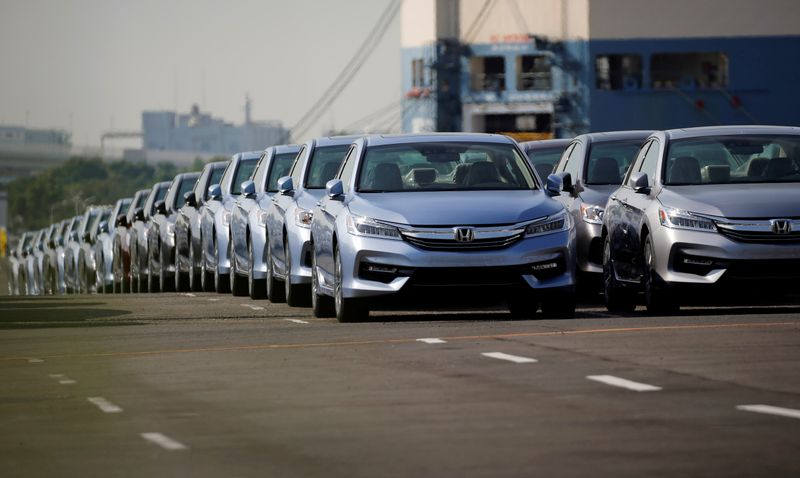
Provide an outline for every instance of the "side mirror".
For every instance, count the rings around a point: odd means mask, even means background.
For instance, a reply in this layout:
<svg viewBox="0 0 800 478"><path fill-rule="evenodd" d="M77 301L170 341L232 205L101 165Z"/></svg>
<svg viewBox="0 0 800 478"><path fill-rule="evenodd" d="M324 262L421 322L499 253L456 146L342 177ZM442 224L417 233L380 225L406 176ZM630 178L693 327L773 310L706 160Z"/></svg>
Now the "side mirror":
<svg viewBox="0 0 800 478"><path fill-rule="evenodd" d="M562 177L556 174L550 174L547 178L545 191L549 197L559 196L563 188L563 184Z"/></svg>
<svg viewBox="0 0 800 478"><path fill-rule="evenodd" d="M89 231L88 230L84 232L83 239L84 242L90 242L91 235Z"/></svg>
<svg viewBox="0 0 800 478"><path fill-rule="evenodd" d="M31 254L32 250L31 246L26 246L22 252L22 256L25 257L26 257Z"/></svg>
<svg viewBox="0 0 800 478"><path fill-rule="evenodd" d="M572 181L571 173L567 172L563 172L556 174L561 178L562 184L561 190L570 194L575 191L575 187Z"/></svg>
<svg viewBox="0 0 800 478"><path fill-rule="evenodd" d="M156 214L164 215L168 214L167 213L166 203L163 201L159 201L155 203L155 208Z"/></svg>
<svg viewBox="0 0 800 478"><path fill-rule="evenodd" d="M118 215L115 222L116 226L118 226L126 228L128 227L127 217L125 214L121 214L119 215Z"/></svg>
<svg viewBox="0 0 800 478"><path fill-rule="evenodd" d="M241 185L241 192L243 196L248 197L254 197L256 194L256 188L255 183L251 180L246 180Z"/></svg>
<svg viewBox="0 0 800 478"><path fill-rule="evenodd" d="M220 200L222 197L222 192L221 188L219 184L216 184L209 186L208 191L209 196L209 200Z"/></svg>
<svg viewBox="0 0 800 478"><path fill-rule="evenodd" d="M99 229L100 233L109 233L109 225L107 221L102 221L99 226Z"/></svg>
<svg viewBox="0 0 800 478"><path fill-rule="evenodd" d="M326 183L326 193L329 198L336 200L342 198L344 194L343 182L339 179L332 179Z"/></svg>
<svg viewBox="0 0 800 478"><path fill-rule="evenodd" d="M631 174L629 180L628 185L633 189L635 193L645 194L649 194L650 189L649 184L649 180L647 174L643 172L635 172Z"/></svg>
<svg viewBox="0 0 800 478"><path fill-rule="evenodd" d="M290 195L294 189L292 177L288 176L284 176L279 178L277 182L277 188L279 192L284 195Z"/></svg>
<svg viewBox="0 0 800 478"><path fill-rule="evenodd" d="M194 192L190 191L184 194L185 205L186 204L191 207L196 208L198 207L196 196Z"/></svg>
<svg viewBox="0 0 800 478"><path fill-rule="evenodd" d="M137 221L142 221L142 223L145 219L144 214L144 209L140 207L141 208L137 208L134 212L134 220Z"/></svg>

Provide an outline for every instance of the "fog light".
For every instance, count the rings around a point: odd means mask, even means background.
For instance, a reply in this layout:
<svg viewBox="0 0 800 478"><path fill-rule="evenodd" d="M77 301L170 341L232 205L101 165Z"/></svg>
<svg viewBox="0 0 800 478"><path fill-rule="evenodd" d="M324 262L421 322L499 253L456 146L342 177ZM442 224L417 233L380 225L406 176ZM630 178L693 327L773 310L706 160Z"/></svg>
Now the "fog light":
<svg viewBox="0 0 800 478"><path fill-rule="evenodd" d="M383 273L394 274L398 271L396 267L392 267L379 265L367 264L365 269L369 272L378 273Z"/></svg>
<svg viewBox="0 0 800 478"><path fill-rule="evenodd" d="M686 257L683 259L683 263L689 265L709 266L713 265L713 261L709 260L694 259Z"/></svg>
<svg viewBox="0 0 800 478"><path fill-rule="evenodd" d="M532 270L537 271L542 271L554 269L558 268L558 263L556 262L549 262L551 263L546 263L536 264L531 266Z"/></svg>

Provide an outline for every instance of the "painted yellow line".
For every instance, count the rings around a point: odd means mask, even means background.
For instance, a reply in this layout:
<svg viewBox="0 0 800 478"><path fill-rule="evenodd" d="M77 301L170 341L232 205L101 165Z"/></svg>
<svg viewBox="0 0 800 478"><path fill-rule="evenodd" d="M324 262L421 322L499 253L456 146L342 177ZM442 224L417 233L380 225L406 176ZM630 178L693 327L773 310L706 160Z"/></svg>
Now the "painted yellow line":
<svg viewBox="0 0 800 478"><path fill-rule="evenodd" d="M381 339L354 341L328 342L288 344L263 344L234 346L176 349L166 349L146 351L114 352L82 353L46 355L39 355L43 359L73 358L135 357L168 354L245 351L254 350L278 350L329 347L358 346L410 343L416 343L418 338ZM800 322L789 322L719 324L697 325L648 326L640 327L584 329L537 332L526 332L480 335L441 337L442 340L451 341L478 340L579 335L670 331L679 330L687 330L782 327L791 326L800 327ZM0 357L0 362L15 361L29 361L29 356L23 357Z"/></svg>

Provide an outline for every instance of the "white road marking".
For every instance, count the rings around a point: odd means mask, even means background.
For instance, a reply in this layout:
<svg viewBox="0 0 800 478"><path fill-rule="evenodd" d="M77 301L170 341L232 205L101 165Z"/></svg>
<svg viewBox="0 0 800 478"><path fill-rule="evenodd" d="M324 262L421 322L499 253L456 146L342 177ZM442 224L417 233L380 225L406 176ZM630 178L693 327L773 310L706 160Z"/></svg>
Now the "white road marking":
<svg viewBox="0 0 800 478"><path fill-rule="evenodd" d="M172 439L160 433L156 432L149 432L147 433L142 433L141 436L146 440L158 445L167 450L175 451L178 450L185 450L189 448L183 444Z"/></svg>
<svg viewBox="0 0 800 478"><path fill-rule="evenodd" d="M208 301L215 302L219 301L222 299L213 298L209 298Z"/></svg>
<svg viewBox="0 0 800 478"><path fill-rule="evenodd" d="M58 379L63 378L66 376L62 374L50 374L49 377L54 379Z"/></svg>
<svg viewBox="0 0 800 478"><path fill-rule="evenodd" d="M634 391L640 392L657 391L662 390L662 387L655 386L643 383L636 382L610 375L593 375L585 377L588 379L609 385L623 388Z"/></svg>
<svg viewBox="0 0 800 478"><path fill-rule="evenodd" d="M30 358L29 360L28 358L28 363L34 364L37 363L43 363L44 361L44 360L36 358Z"/></svg>
<svg viewBox="0 0 800 478"><path fill-rule="evenodd" d="M299 324L309 324L309 322L307 321L302 320L298 319L290 319L288 318L283 320Z"/></svg>
<svg viewBox="0 0 800 478"><path fill-rule="evenodd" d="M800 419L800 410L779 407L761 404L757 404L753 405L740 405L736 407L738 410L759 413L793 418Z"/></svg>
<svg viewBox="0 0 800 478"><path fill-rule="evenodd" d="M66 385L72 385L77 383L77 381L70 379L62 379L64 380L59 380L59 384Z"/></svg>
<svg viewBox="0 0 800 478"><path fill-rule="evenodd" d="M249 308L255 311L264 310L264 307L260 306L256 306L248 304L241 304L241 306Z"/></svg>
<svg viewBox="0 0 800 478"><path fill-rule="evenodd" d="M421 338L417 339L418 342L422 342L428 344L439 344L446 343L446 341L438 338Z"/></svg>
<svg viewBox="0 0 800 478"><path fill-rule="evenodd" d="M66 385L70 385L78 383L76 381L69 378L63 374L50 374L49 377L53 379L58 380L59 384Z"/></svg>
<svg viewBox="0 0 800 478"><path fill-rule="evenodd" d="M192 293L184 293L183 295L187 297L196 297L196 295Z"/></svg>
<svg viewBox="0 0 800 478"><path fill-rule="evenodd" d="M106 399L102 397L88 397L87 400L91 403L95 405L102 411L105 413L120 413L124 410L122 408L112 403Z"/></svg>
<svg viewBox="0 0 800 478"><path fill-rule="evenodd" d="M520 364L525 363L534 363L538 362L536 359L518 356L508 354L500 352L491 352L489 353L482 353L481 355L488 357L512 362Z"/></svg>

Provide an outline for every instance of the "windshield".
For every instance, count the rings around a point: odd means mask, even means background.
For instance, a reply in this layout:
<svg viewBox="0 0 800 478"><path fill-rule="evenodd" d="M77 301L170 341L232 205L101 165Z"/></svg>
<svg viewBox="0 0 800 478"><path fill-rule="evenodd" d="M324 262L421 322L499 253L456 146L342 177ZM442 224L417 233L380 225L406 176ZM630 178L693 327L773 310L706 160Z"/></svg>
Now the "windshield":
<svg viewBox="0 0 800 478"><path fill-rule="evenodd" d="M236 174L231 188L233 196L241 194L241 184L250 178L257 165L259 158L253 158L249 159L244 159L240 160Z"/></svg>
<svg viewBox="0 0 800 478"><path fill-rule="evenodd" d="M265 189L269 192L277 192L277 182L280 178L288 175L294 161L297 156L297 153L284 153L282 154L277 154L273 160L273 161L267 182L267 186Z"/></svg>
<svg viewBox="0 0 800 478"><path fill-rule="evenodd" d="M641 138L636 140L613 142L592 145L589 158L587 162L585 171L586 179L585 183L594 185L609 184L617 185L621 184L624 177L630 164L637 154L642 144Z"/></svg>
<svg viewBox="0 0 800 478"><path fill-rule="evenodd" d="M528 156L536 171L542 179L546 179L547 176L552 173L564 150L564 147L557 147L559 148L545 149L535 149L528 151Z"/></svg>
<svg viewBox="0 0 800 478"><path fill-rule="evenodd" d="M328 181L334 178L350 146L348 143L343 145L317 147L312 154L306 178L305 187L309 189L323 189Z"/></svg>
<svg viewBox="0 0 800 478"><path fill-rule="evenodd" d="M445 190L513 190L536 189L536 184L526 161L511 144L430 142L432 143L412 143L370 148L361 164L358 185L358 192L440 191Z"/></svg>
<svg viewBox="0 0 800 478"><path fill-rule="evenodd" d="M665 184L673 185L800 182L800 136L750 135L737 135L696 138L671 141L665 165Z"/></svg>

